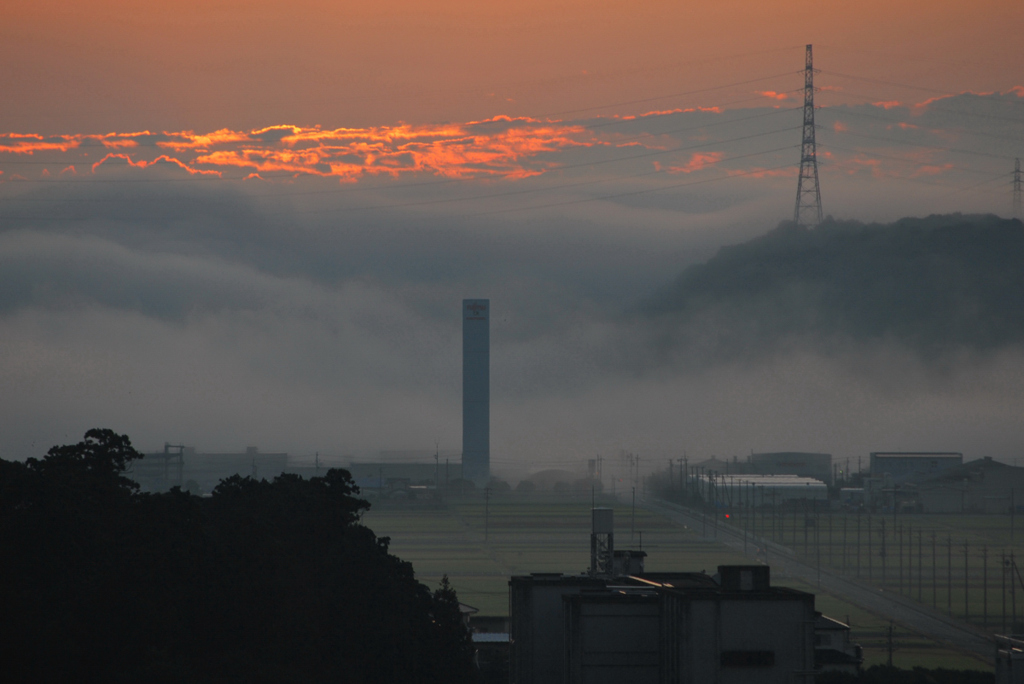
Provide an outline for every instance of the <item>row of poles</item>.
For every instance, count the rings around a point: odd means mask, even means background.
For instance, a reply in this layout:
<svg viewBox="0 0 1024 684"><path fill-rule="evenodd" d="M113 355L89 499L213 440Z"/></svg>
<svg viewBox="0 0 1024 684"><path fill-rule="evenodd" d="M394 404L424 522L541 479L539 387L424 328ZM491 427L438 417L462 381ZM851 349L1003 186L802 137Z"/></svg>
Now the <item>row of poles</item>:
<svg viewBox="0 0 1024 684"><path fill-rule="evenodd" d="M922 603L930 601L933 608L940 609L940 602L951 617L956 611L954 588L963 587L963 618L990 629L990 560L996 560L987 545L973 545L966 539L959 545L947 531L943 540L940 533L893 513L892 518L866 513L836 515L820 509L819 502L807 499L778 502L775 489L765 493L762 486L710 472L704 473L696 468L688 474L680 467L680 490L698 500L702 514L702 534L717 536L719 519L728 516L731 524L742 529L745 554L749 544L754 544L767 563L768 539L806 557L812 556L820 573L822 562L848 575L896 588L898 592ZM1000 628L1019 631L1016 594L1018 586L1024 591L1024 581L1014 551L1001 550L999 554ZM971 589L979 590L977 577L972 578L972 558L974 567L981 569L980 588L982 598L980 611L971 611ZM1009 529L1012 548L1014 537L1014 507L1010 504ZM822 521L827 528L826 557L822 558ZM962 558L962 578L957 578L956 564ZM940 577L940 558L945 559L944 577ZM714 513L708 516L709 505Z"/></svg>

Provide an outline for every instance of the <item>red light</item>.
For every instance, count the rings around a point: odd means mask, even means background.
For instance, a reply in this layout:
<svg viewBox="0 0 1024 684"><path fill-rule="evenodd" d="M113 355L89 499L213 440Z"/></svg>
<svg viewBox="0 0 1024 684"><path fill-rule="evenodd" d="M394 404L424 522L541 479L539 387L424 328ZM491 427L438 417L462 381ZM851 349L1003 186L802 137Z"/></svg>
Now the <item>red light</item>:
<svg viewBox="0 0 1024 684"><path fill-rule="evenodd" d="M729 514L725 514L725 518L729 518L730 516Z"/></svg>

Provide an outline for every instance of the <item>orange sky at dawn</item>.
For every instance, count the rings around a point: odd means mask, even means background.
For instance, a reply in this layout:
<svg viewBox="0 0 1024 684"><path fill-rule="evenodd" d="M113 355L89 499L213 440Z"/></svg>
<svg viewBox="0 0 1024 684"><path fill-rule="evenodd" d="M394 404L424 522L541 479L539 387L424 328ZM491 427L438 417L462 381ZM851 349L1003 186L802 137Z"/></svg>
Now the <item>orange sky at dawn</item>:
<svg viewBox="0 0 1024 684"><path fill-rule="evenodd" d="M105 133L111 131L253 129L276 124L338 128L480 120L498 115L542 117L586 109L586 115L639 113L659 106L626 103L801 69L804 43L814 43L817 67L948 92L1006 90L1019 84L1024 45L1017 34L1024 23L1024 4L1018 0L902 2L894 1L825 2L742 0L707 2L544 1L487 3L466 0L347 2L320 0L216 0L167 2L6 0L0 42L0 130L39 133ZM668 107L717 105L736 95L783 90L798 85L789 77L732 91L690 96L664 103ZM870 95L885 100L887 93L876 86ZM890 99L906 99L907 91L893 91Z"/></svg>

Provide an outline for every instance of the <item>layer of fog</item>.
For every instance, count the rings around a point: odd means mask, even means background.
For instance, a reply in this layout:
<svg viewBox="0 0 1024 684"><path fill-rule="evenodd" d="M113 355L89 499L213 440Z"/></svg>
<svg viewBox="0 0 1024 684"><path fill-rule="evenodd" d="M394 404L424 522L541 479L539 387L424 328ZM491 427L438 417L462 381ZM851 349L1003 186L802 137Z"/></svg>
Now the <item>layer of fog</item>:
<svg viewBox="0 0 1024 684"><path fill-rule="evenodd" d="M367 210L395 202L396 190L385 181L359 191L338 192L327 181L271 185L181 182L174 175L144 183L70 183L29 194L33 202L5 203L0 230L0 329L4 457L38 456L53 444L78 440L87 428L103 426L127 433L145 450L173 441L213 452L257 445L263 450L338 457L387 449L459 449L461 440L460 299L485 296L492 299L492 456L498 471L517 472L630 450L658 460L672 455L731 456L766 450L814 450L855 458L877 449L946 450L1011 459L1021 452L1019 418L1024 396L1024 355L1019 349L955 356L936 365L895 344L840 345L824 355L813 340L797 340L773 356L710 363L683 350L656 354L653 332L622 312L722 246L758 236L792 214L793 178L745 179L601 201L581 201L608 191L608 187L563 189L544 196L554 207L515 212L526 201L434 204ZM827 212L846 218L881 220L946 211L999 211L989 194L950 195L942 185L875 178L870 171L848 175L823 163L822 183ZM501 183L454 184L401 190L405 202L500 191ZM623 191L645 186L624 180L611 186Z"/></svg>

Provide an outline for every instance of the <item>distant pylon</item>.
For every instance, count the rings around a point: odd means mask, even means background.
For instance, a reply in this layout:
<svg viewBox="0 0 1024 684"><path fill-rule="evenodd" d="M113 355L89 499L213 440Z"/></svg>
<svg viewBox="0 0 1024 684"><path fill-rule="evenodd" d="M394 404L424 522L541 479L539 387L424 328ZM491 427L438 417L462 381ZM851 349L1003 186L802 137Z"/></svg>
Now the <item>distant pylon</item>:
<svg viewBox="0 0 1024 684"><path fill-rule="evenodd" d="M1013 181L1013 217L1018 219L1022 218L1021 211L1021 195L1022 185L1020 160L1018 157L1015 161L1015 167Z"/></svg>
<svg viewBox="0 0 1024 684"><path fill-rule="evenodd" d="M819 185L815 137L813 67L812 45L808 44L806 48L802 146L800 168L794 215L794 222L799 225L815 226L821 223L823 216Z"/></svg>

